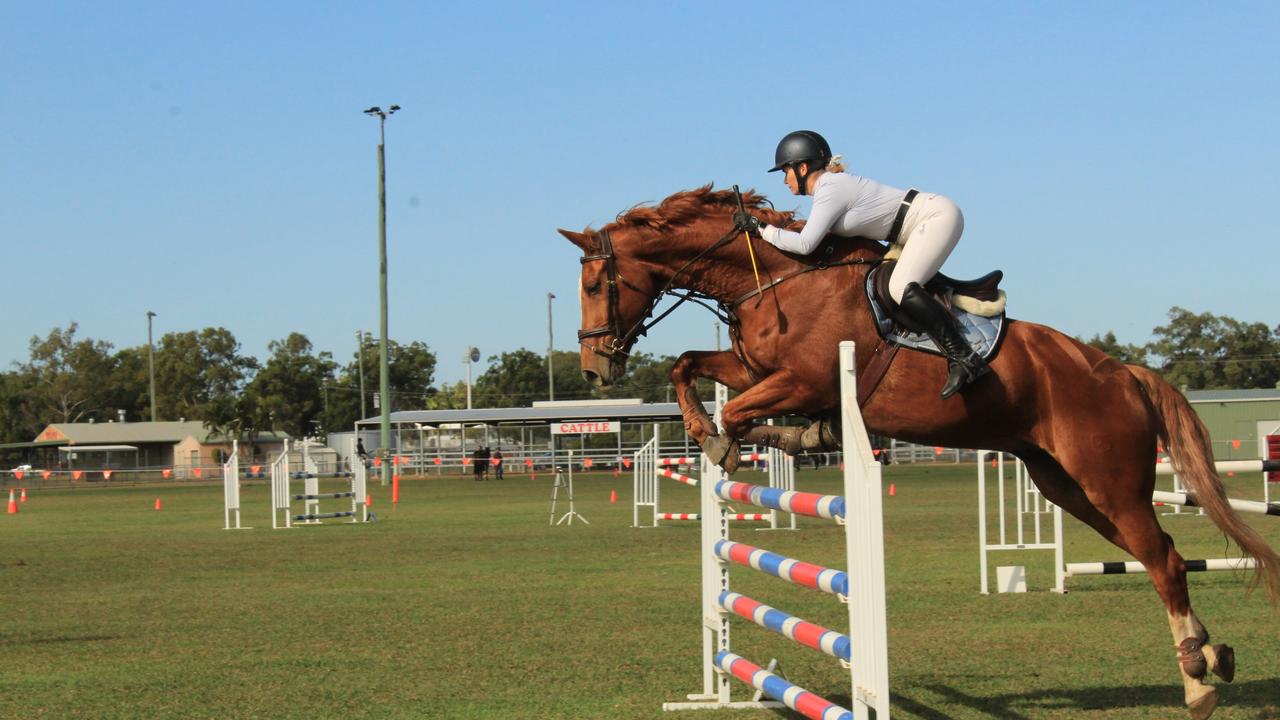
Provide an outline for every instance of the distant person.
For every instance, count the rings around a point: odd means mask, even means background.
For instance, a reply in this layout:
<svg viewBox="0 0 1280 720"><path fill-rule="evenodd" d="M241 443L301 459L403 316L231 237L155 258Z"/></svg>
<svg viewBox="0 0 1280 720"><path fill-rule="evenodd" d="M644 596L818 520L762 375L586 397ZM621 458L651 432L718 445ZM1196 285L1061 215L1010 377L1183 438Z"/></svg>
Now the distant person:
<svg viewBox="0 0 1280 720"><path fill-rule="evenodd" d="M368 466L368 454L364 446L362 438L358 438L357 441L356 453L363 465L367 468Z"/></svg>
<svg viewBox="0 0 1280 720"><path fill-rule="evenodd" d="M494 474L495 480L501 480L504 478L503 455L500 446L494 451L492 458L492 463L494 470Z"/></svg>
<svg viewBox="0 0 1280 720"><path fill-rule="evenodd" d="M483 476L486 481L488 479L492 454L490 447L484 446L481 451Z"/></svg>
<svg viewBox="0 0 1280 720"><path fill-rule="evenodd" d="M481 448L477 447L471 454L473 469L473 480L478 481L482 480L483 469L483 453Z"/></svg>

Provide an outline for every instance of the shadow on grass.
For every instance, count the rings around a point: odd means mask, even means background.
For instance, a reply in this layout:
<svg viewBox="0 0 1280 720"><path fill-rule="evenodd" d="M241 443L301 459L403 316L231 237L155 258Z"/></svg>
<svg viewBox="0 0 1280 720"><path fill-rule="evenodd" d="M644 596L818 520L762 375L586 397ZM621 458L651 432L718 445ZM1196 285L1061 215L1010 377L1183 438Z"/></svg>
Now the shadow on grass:
<svg viewBox="0 0 1280 720"><path fill-rule="evenodd" d="M108 641L122 639L122 636L90 635L86 636L65 636L21 638L8 638L0 637L0 646L41 645L59 643L74 643Z"/></svg>
<svg viewBox="0 0 1280 720"><path fill-rule="evenodd" d="M893 706L925 720L947 720L954 716L956 706L966 707L977 713L996 718L1015 720L1031 718L1025 713L1040 710L1075 711L1102 711L1128 707L1164 707L1172 711L1181 707L1182 695L1181 686L1098 687L1059 691L1045 691L984 697L967 694L948 686L935 684L923 686L943 699L931 704L942 705L944 709L935 709L928 704L894 692L892 698ZM1251 708L1259 711L1259 718L1280 718L1280 677L1232 684L1218 683L1220 704L1224 707Z"/></svg>

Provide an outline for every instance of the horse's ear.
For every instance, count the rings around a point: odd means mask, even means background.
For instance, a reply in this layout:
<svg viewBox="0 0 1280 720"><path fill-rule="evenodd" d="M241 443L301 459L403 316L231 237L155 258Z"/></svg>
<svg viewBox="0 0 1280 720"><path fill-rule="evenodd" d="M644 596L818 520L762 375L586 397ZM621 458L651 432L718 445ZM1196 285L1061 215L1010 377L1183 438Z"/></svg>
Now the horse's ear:
<svg viewBox="0 0 1280 720"><path fill-rule="evenodd" d="M589 250L590 241L587 235L583 233L575 232L563 229L558 229L558 232L576 246L585 251Z"/></svg>

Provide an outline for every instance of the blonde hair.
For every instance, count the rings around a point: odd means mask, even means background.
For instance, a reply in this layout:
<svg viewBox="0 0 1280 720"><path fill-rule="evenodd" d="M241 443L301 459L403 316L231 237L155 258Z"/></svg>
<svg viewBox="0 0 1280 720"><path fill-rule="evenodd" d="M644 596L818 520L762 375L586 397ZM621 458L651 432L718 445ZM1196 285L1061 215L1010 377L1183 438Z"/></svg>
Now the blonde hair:
<svg viewBox="0 0 1280 720"><path fill-rule="evenodd" d="M846 168L842 155L836 154L830 159L825 169L830 172L836 172L834 173L844 172Z"/></svg>

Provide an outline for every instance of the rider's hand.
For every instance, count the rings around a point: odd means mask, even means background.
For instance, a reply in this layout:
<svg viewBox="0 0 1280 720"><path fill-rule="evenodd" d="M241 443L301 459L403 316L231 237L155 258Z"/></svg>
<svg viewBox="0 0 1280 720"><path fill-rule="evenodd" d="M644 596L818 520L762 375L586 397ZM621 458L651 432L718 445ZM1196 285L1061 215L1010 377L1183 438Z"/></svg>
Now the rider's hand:
<svg viewBox="0 0 1280 720"><path fill-rule="evenodd" d="M732 217L735 227L749 231L753 231L758 233L762 224L760 220L741 210L734 212Z"/></svg>

